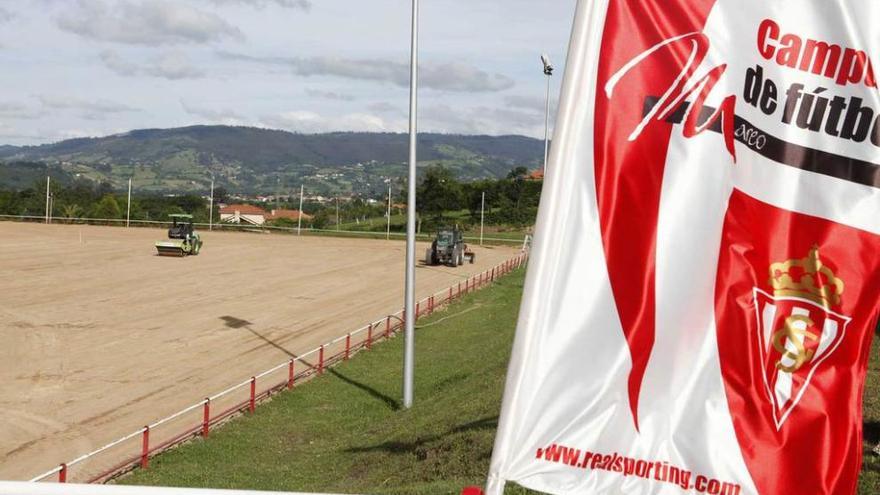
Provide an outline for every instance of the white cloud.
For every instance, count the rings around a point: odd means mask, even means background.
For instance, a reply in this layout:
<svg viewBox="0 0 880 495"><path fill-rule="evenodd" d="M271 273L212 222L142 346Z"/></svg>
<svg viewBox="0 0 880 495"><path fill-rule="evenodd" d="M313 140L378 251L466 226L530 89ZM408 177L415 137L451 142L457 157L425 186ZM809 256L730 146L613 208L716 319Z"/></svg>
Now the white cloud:
<svg viewBox="0 0 880 495"><path fill-rule="evenodd" d="M409 64L396 61L379 59L352 59L330 56L302 57L260 57L225 51L221 51L217 54L224 58L232 60L287 67L295 74L305 76L333 76L351 79L389 82L401 87L408 87L410 79L410 71ZM516 85L512 79L500 74L491 74L471 65L458 62L437 64L420 64L419 83L421 88L462 92L493 92L506 90Z"/></svg>
<svg viewBox="0 0 880 495"><path fill-rule="evenodd" d="M455 107L442 105L425 105L419 110L420 127L426 131L450 133L482 134L497 135L521 134L535 136L542 135L544 121L542 116L532 112L524 112L519 110L486 106L464 107Z"/></svg>
<svg viewBox="0 0 880 495"><path fill-rule="evenodd" d="M45 108L53 110L70 110L78 112L81 117L90 120L103 120L108 115L139 111L139 109L105 99L88 100L72 96L50 95L36 95L37 98Z"/></svg>
<svg viewBox="0 0 880 495"><path fill-rule="evenodd" d="M232 110L227 108L219 109L210 108L201 106L188 104L181 100L181 105L188 114L204 119L211 123L227 125L246 125L246 120L244 117Z"/></svg>
<svg viewBox="0 0 880 495"><path fill-rule="evenodd" d="M27 120L40 118L46 115L45 111L39 109L35 109L18 102L0 102L0 118L18 120Z"/></svg>
<svg viewBox="0 0 880 495"><path fill-rule="evenodd" d="M331 100L344 101L354 101L356 98L353 96L348 94L331 91L327 91L310 88L306 88L306 94L311 97Z"/></svg>
<svg viewBox="0 0 880 495"><path fill-rule="evenodd" d="M7 9L0 7L0 23L4 23L10 21L15 18L15 15Z"/></svg>
<svg viewBox="0 0 880 495"><path fill-rule="evenodd" d="M404 121L390 121L375 115L363 113L352 113L340 116L325 116L312 111L298 110L262 117L261 122L262 126L302 133L316 133L341 131L358 132L401 132L406 128Z"/></svg>
<svg viewBox="0 0 880 495"><path fill-rule="evenodd" d="M173 51L165 52L158 57L153 64L145 69L146 73L158 77L163 77L169 79L190 79L204 77L204 72L193 65L187 55L182 51Z"/></svg>
<svg viewBox="0 0 880 495"><path fill-rule="evenodd" d="M504 98L505 104L509 107L524 109L538 112L543 114L546 110L546 99L543 97L519 95L509 95ZM556 106L556 102L551 100L551 110Z"/></svg>
<svg viewBox="0 0 880 495"><path fill-rule="evenodd" d="M106 50L101 52L100 57L105 66L120 75L125 76L136 76L141 72L141 68L136 64L131 62L114 50Z"/></svg>
<svg viewBox="0 0 880 495"><path fill-rule="evenodd" d="M57 24L61 29L89 39L127 44L155 45L185 43L204 43L226 39L243 39L242 32L215 14L194 8L178 1L174 2L166 0L118 0L109 4L103 0L78 0L73 6L69 6L57 19Z"/></svg>
<svg viewBox="0 0 880 495"><path fill-rule="evenodd" d="M165 51L148 63L141 65L132 62L113 50L105 50L99 55L104 65L119 75L128 77L143 76L158 77L173 80L202 78L205 72L193 65L186 53L178 50Z"/></svg>
<svg viewBox="0 0 880 495"><path fill-rule="evenodd" d="M253 6L261 9L270 4L274 4L286 8L300 9L306 11L310 11L313 5L312 1L308 0L210 0L216 4L236 4Z"/></svg>
<svg viewBox="0 0 880 495"><path fill-rule="evenodd" d="M405 114L404 110L399 107L394 105L387 102L377 102L370 104L367 108L371 111L376 113L387 114L396 114L401 115Z"/></svg>

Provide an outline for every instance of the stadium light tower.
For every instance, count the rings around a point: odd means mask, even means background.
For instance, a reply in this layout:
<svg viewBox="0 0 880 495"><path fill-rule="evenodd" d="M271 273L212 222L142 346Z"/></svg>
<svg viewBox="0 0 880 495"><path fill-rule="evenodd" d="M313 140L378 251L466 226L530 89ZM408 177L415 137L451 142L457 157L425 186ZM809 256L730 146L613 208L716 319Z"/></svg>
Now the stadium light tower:
<svg viewBox="0 0 880 495"><path fill-rule="evenodd" d="M541 54L541 59L543 66L543 73L547 76L546 97L545 126L545 141L544 164L543 166L545 171L547 166L549 151L549 123L551 78L554 69L547 54Z"/></svg>
<svg viewBox="0 0 880 495"><path fill-rule="evenodd" d="M414 369L415 283L415 237L416 191L417 135L417 94L418 72L418 14L419 0L412 0L411 54L410 79L409 140L408 190L407 197L407 222L405 284L405 330L403 382L403 402L404 408L409 409L413 403Z"/></svg>

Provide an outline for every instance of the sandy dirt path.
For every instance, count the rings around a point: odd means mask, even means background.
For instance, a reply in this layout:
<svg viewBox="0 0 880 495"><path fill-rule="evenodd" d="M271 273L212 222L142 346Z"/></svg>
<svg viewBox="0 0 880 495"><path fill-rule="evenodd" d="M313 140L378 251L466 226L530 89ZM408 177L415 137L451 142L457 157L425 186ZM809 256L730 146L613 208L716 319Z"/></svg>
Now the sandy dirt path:
<svg viewBox="0 0 880 495"><path fill-rule="evenodd" d="M266 369L402 307L404 242L215 232L202 233L206 245L199 256L179 259L154 257L153 242L164 237L164 230L29 224L0 222L0 405L4 415L0 427L0 479L26 479L106 443ZM419 266L416 273L419 299L514 256L515 248L475 248L477 263L456 268ZM70 474L75 481L107 467L108 459L84 463ZM417 256L423 256L426 245L418 245Z"/></svg>

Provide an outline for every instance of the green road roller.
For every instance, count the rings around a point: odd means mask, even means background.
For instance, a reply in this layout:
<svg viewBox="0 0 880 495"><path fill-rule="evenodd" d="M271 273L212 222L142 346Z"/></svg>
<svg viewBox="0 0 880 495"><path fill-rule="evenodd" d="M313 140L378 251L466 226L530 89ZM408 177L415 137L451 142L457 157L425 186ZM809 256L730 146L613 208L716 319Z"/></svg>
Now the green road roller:
<svg viewBox="0 0 880 495"><path fill-rule="evenodd" d="M201 249L202 241L198 233L194 231L192 215L186 214L170 214L172 225L168 231L168 240L157 241L155 245L158 256L168 256L183 257L189 255L197 255Z"/></svg>

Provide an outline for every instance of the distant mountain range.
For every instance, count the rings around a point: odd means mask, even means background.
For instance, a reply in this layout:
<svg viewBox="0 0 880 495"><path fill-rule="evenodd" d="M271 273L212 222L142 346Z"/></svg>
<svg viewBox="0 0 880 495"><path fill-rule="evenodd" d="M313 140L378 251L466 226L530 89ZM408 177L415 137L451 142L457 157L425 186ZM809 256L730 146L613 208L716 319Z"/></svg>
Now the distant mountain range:
<svg viewBox="0 0 880 495"><path fill-rule="evenodd" d="M381 191L404 176L408 154L408 135L392 133L352 133L300 134L260 128L223 126L193 126L180 128L136 130L106 137L73 139L39 146L0 146L0 188L28 187L36 177L45 176L46 165L63 180L83 178L98 182L106 181L121 190L132 177L135 189L142 192L204 192L213 173L218 184L231 192L258 194L286 193L302 185L319 194L356 193L367 194ZM463 180L504 177L513 167L538 168L543 158L543 141L521 136L491 136L419 134L419 166L441 164L453 170Z"/></svg>

